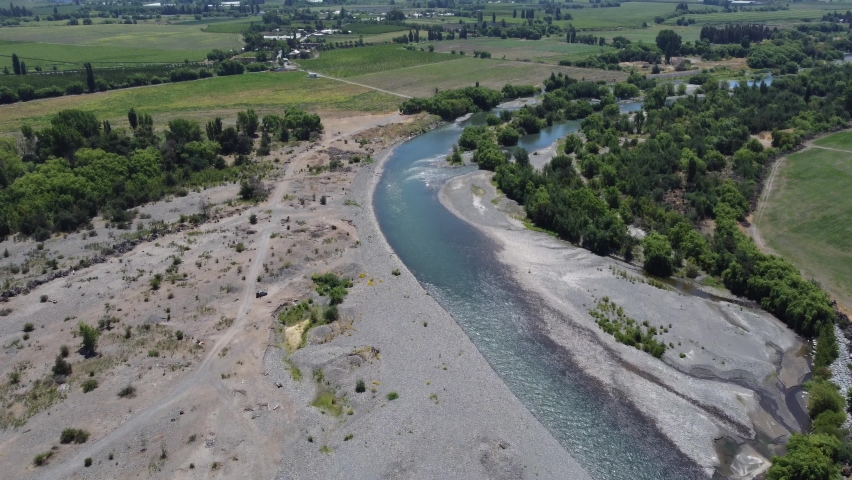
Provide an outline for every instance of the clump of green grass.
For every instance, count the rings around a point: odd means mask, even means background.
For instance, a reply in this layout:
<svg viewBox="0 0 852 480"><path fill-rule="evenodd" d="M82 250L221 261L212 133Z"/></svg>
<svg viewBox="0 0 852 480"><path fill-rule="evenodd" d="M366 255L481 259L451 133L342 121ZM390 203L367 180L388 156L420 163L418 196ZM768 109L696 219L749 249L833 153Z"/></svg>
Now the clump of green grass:
<svg viewBox="0 0 852 480"><path fill-rule="evenodd" d="M343 410L343 405L340 399L338 399L332 391L325 389L321 389L317 394L316 398L311 404L311 405L332 416L340 416Z"/></svg>
<svg viewBox="0 0 852 480"><path fill-rule="evenodd" d="M48 451L39 454L34 457L33 463L36 467L45 465L54 452Z"/></svg>
<svg viewBox="0 0 852 480"><path fill-rule="evenodd" d="M625 314L622 308L605 296L599 301L594 309L589 311L596 322L604 331L614 336L617 341L636 348L652 355L657 358L661 358L666 349L665 343L658 341L655 337L658 333L657 328L650 325L647 321L640 323Z"/></svg>
<svg viewBox="0 0 852 480"><path fill-rule="evenodd" d="M366 392L366 388L365 383L362 379L359 379L356 384L355 391L355 392L360 393Z"/></svg>
<svg viewBox="0 0 852 480"><path fill-rule="evenodd" d="M395 391L390 391L386 396L387 400L392 401L398 399L399 397L398 393Z"/></svg>

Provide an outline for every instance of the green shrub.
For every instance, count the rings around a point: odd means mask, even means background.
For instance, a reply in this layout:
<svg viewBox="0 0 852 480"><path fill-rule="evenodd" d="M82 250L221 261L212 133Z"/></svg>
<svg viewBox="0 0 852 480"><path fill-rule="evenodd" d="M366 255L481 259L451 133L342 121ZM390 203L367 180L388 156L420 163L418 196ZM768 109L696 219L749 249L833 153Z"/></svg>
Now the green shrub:
<svg viewBox="0 0 852 480"><path fill-rule="evenodd" d="M85 443L88 439L90 435L87 431L80 429L76 429L71 428L63 430L60 436L60 443L64 444L75 443L80 444Z"/></svg>
<svg viewBox="0 0 852 480"><path fill-rule="evenodd" d="M365 383L362 379L359 379L356 384L355 391L355 392L360 393L366 392L366 388ZM852 391L852 389L849 390Z"/></svg>
<svg viewBox="0 0 852 480"><path fill-rule="evenodd" d="M84 393L88 393L94 390L98 387L98 382L94 379L87 379L81 384L82 390Z"/></svg>
<svg viewBox="0 0 852 480"><path fill-rule="evenodd" d="M35 331L34 330L34 325L31 323L26 323L23 328L23 332L27 333Z"/></svg>
<svg viewBox="0 0 852 480"><path fill-rule="evenodd" d="M131 385L127 385L127 386L123 388L118 392L118 396L122 398L130 398L135 397L136 392L136 388Z"/></svg>
<svg viewBox="0 0 852 480"><path fill-rule="evenodd" d="M392 401L398 399L399 397L398 393L395 391L390 391L386 396L386 398L390 401Z"/></svg>

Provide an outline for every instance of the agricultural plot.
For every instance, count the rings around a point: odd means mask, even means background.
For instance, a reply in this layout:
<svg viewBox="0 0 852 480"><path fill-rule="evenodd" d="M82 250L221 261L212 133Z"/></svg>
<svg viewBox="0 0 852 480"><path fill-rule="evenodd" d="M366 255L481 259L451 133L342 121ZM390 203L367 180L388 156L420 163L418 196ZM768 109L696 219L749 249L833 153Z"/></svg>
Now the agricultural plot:
<svg viewBox="0 0 852 480"><path fill-rule="evenodd" d="M464 51L468 55L472 55L474 51L487 51L495 58L522 61L532 61L555 64L562 60L579 60L594 54L612 50L612 47L604 47L581 44L569 44L564 39L553 37L549 39L536 40L506 39L479 37L480 38L459 39L436 42L432 42L437 52L447 53Z"/></svg>
<svg viewBox="0 0 852 480"><path fill-rule="evenodd" d="M130 65L144 63L177 63L185 60L200 61L206 58L206 53L210 50L162 50L138 48L103 46L61 45L31 42L8 42L0 41L0 68L5 65L11 69L11 55L15 52L26 64L31 72L38 66L45 70L52 70L55 65L58 70L71 69L80 69L83 62L91 62L94 66L111 65Z"/></svg>
<svg viewBox="0 0 852 480"><path fill-rule="evenodd" d="M701 28L695 25L687 26L682 26L663 24L665 25L651 25L647 28L623 29L614 29L589 32L597 36L603 36L610 43L612 38L618 36L622 36L634 42L642 41L647 44L655 44L657 35L661 30L666 29L672 30L682 37L683 42L692 41L696 41L700 39L700 32Z"/></svg>
<svg viewBox="0 0 852 480"><path fill-rule="evenodd" d="M252 23L262 23L262 20L256 17L248 17L239 19L226 21L214 22L210 22L203 28L203 32L210 33L243 34ZM198 23L204 23L203 19L202 21Z"/></svg>
<svg viewBox="0 0 852 480"><path fill-rule="evenodd" d="M197 81L111 91L89 95L72 96L0 106L0 132L16 132L24 122L36 126L43 126L56 111L69 108L77 108L92 112L99 118L110 120L114 126L127 126L127 110L133 106L140 113L153 115L156 128L160 128L170 119L177 117L194 118L204 121L215 116L234 117L237 111L254 108L259 115L297 107L313 112L343 111L386 112L397 110L400 98L361 87L326 79L309 79L303 72L277 73L270 72L211 78Z"/></svg>
<svg viewBox="0 0 852 480"><path fill-rule="evenodd" d="M794 262L806 275L817 280L848 307L852 307L852 277L849 273L852 269L852 196L848 195L849 186L852 182L852 149L848 152L816 147L788 156L779 170L774 187L763 212L756 220L762 236L772 249ZM835 148L852 146L852 133L839 133L826 138L816 144Z"/></svg>
<svg viewBox="0 0 852 480"><path fill-rule="evenodd" d="M603 29L621 27L640 27L644 21L652 26L655 16L663 15L674 11L674 5L662 3L645 3L632 2L628 3L622 3L620 7L608 8L587 8L572 10L563 10L563 13L571 13L573 20L554 22L564 28L570 23L577 29Z"/></svg>
<svg viewBox="0 0 852 480"><path fill-rule="evenodd" d="M410 27L396 25L376 24L370 24L354 23L343 26L343 29L352 32L352 34L365 35L371 35L394 32L408 31Z"/></svg>
<svg viewBox="0 0 852 480"><path fill-rule="evenodd" d="M412 96L428 97L434 94L436 89L443 90L475 85L478 81L483 86L499 89L508 83L515 84L539 84L552 73L561 72L578 79L611 81L626 79L627 74L623 72L556 66L525 62L519 62L490 59L481 59L465 56L455 61L423 65L403 70L395 70L353 77L348 79L354 82ZM434 55L449 56L445 54Z"/></svg>
<svg viewBox="0 0 852 480"><path fill-rule="evenodd" d="M320 53L319 58L298 61L302 67L334 77L352 77L360 75L412 67L426 64L456 60L458 57L422 51L409 51L398 45L381 45L383 46L363 47L348 49L339 49Z"/></svg>
<svg viewBox="0 0 852 480"><path fill-rule="evenodd" d="M226 50L231 49L238 49L242 47L238 35L213 35L201 31L200 27L190 27L178 25L150 24L140 24L134 25L114 24L13 28L0 28L0 40L6 40L61 45L94 46L106 48L124 47L130 49L174 51L207 52L215 48Z"/></svg>
<svg viewBox="0 0 852 480"><path fill-rule="evenodd" d="M828 10L820 5L807 4L799 5L793 4L789 10L783 10L766 12L756 11L746 11L726 13L722 12L710 14L696 15L684 15L689 19L694 19L697 25L712 25L742 23L781 24L799 23L803 21L819 21ZM666 21L667 25L675 24L678 18L673 18Z"/></svg>

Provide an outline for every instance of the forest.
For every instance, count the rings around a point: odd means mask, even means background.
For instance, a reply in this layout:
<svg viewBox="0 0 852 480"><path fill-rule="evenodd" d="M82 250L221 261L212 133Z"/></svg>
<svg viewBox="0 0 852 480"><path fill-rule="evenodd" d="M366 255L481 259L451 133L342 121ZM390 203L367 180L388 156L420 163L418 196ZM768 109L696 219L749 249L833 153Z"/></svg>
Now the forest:
<svg viewBox="0 0 852 480"><path fill-rule="evenodd" d="M163 134L156 133L151 115L139 114L132 109L127 113L131 130L113 129L108 121L101 121L90 113L78 110L62 110L52 117L50 125L40 130L23 125L20 145L6 139L0 143L0 236L18 233L42 240L57 232L72 232L87 225L93 217L99 214L112 223L125 226L132 217L128 209L170 195L186 195L187 189L249 178L260 166L246 156L254 150L254 137L261 132L261 141L256 153L260 156L268 154L271 137L281 141L303 140L323 130L319 116L294 109L282 115L269 115L260 120L253 110L239 112L235 127L224 127L218 117L203 128L197 121L177 118L169 121ZM230 165L223 155L236 154Z"/></svg>

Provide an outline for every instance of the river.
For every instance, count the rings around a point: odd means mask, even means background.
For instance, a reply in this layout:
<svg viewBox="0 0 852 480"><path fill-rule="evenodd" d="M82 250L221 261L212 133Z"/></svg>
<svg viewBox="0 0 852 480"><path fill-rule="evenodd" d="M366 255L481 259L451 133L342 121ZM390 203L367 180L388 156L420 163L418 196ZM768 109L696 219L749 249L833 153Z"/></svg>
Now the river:
<svg viewBox="0 0 852 480"><path fill-rule="evenodd" d="M539 302L524 295L508 270L496 258L492 241L444 208L438 200L438 190L450 178L473 171L476 167L447 168L440 165L466 126L484 124L484 114L478 114L465 121L446 125L412 139L396 148L386 165L373 199L374 208L381 230L396 253L418 280L457 321L509 388L593 477L600 479L689 479L705 477L704 473L626 401L613 396L576 368L565 351L546 337L539 327ZM531 151L546 147L567 133L578 130L580 122L572 121L550 127L539 134L522 137L519 146ZM640 109L639 103L622 104L622 112Z"/></svg>

